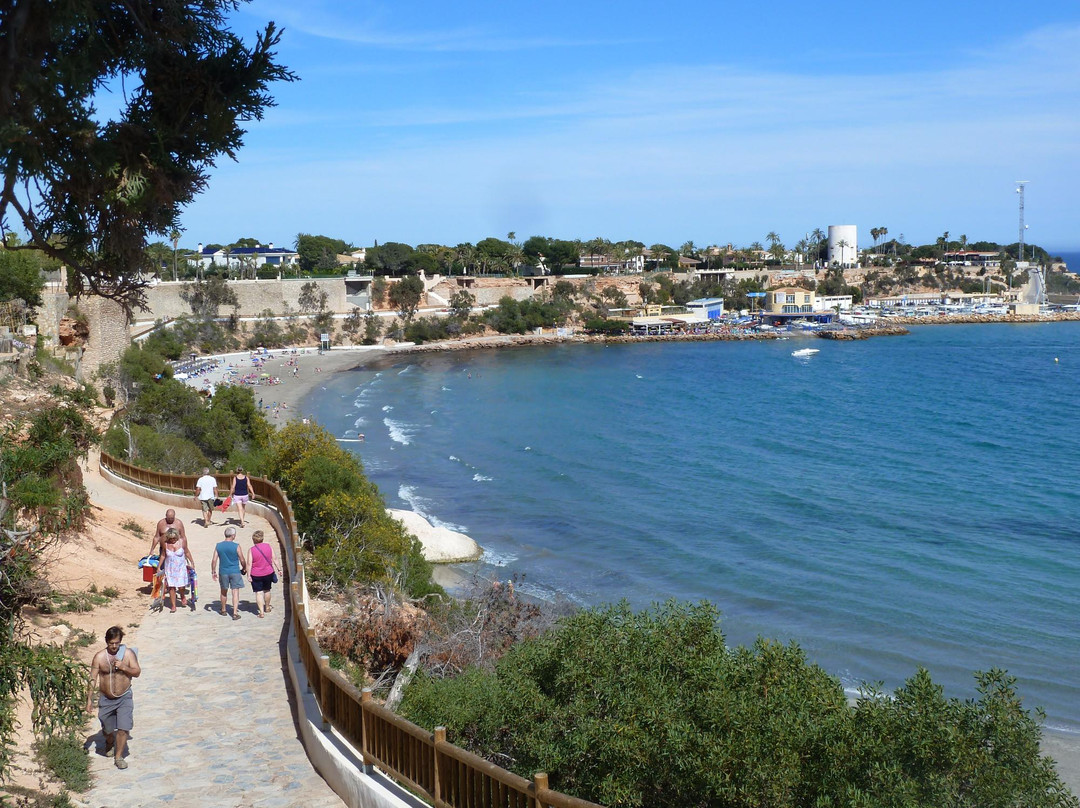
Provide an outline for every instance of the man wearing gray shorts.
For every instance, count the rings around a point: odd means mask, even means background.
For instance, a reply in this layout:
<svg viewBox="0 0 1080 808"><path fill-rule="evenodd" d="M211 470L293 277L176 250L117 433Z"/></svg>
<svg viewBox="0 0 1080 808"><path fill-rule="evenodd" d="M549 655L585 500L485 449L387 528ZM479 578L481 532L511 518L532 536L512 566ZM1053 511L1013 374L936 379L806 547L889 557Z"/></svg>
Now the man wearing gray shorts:
<svg viewBox="0 0 1080 808"><path fill-rule="evenodd" d="M122 754L133 725L133 699L131 689L131 681L142 673L135 650L122 646L123 630L118 626L114 626L105 631L106 647L95 655L90 665L88 694L86 709L89 714L93 708L93 695L95 687L100 691L98 715L106 741L105 754L113 751L116 768L126 769L128 765Z"/></svg>

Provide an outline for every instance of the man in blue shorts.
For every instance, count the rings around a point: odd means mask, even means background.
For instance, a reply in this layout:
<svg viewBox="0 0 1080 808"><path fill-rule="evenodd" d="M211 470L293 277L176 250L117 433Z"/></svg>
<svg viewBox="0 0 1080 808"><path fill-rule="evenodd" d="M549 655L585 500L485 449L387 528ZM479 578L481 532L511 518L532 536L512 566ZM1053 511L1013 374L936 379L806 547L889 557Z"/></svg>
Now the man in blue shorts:
<svg viewBox="0 0 1080 808"><path fill-rule="evenodd" d="M88 694L86 707L88 714L93 708L92 700L95 687L99 690L98 715L106 741L105 754L114 751L115 767L125 769L129 766L123 756L128 737L133 727L133 699L131 691L131 681L142 673L135 651L122 645L123 631L120 626L112 626L105 633L106 647L95 655L90 665Z"/></svg>

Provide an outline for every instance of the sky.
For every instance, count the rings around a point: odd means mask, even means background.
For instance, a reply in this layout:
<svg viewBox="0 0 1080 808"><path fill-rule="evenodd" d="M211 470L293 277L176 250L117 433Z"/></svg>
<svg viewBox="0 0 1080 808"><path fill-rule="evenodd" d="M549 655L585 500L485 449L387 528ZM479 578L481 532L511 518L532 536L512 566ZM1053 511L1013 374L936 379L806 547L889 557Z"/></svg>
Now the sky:
<svg viewBox="0 0 1080 808"><path fill-rule="evenodd" d="M942 234L1008 243L1018 240L1018 180L1025 180L1026 241L1059 251L1080 250L1080 4L1076 0L868 3L851 0L773 0L767 4L716 0L512 3L477 0L396 3L253 0L231 18L231 29L248 39L270 19L285 29L278 56L301 80L272 88L278 105L250 125L236 162L223 158L211 172L209 188L184 211L182 247L251 237L290 246L299 232L327 235L361 246L389 241L452 244L493 236L632 239L646 243L748 246L774 230L788 247L819 226L857 224L861 246L869 246L872 226L913 244L931 243Z"/></svg>

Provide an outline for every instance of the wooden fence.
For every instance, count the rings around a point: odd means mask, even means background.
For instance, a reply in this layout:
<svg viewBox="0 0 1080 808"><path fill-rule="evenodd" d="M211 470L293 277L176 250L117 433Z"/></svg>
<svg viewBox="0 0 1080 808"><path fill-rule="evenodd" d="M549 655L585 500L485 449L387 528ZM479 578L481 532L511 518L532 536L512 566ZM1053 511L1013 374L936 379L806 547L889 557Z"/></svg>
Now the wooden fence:
<svg viewBox="0 0 1080 808"><path fill-rule="evenodd" d="M251 477L252 498L276 510L284 526L285 582L291 605L292 627L309 684L322 712L324 729L331 725L361 753L365 766L376 766L406 788L425 797L437 808L601 808L595 804L548 789L548 774L538 772L530 782L446 741L446 730L440 726L430 733L373 701L370 690L359 691L340 672L329 667L327 656L322 653L307 615L307 591L304 566L300 558L300 536L290 501L278 484L263 478ZM157 472L135 466L101 452L100 464L115 475L157 490L194 497L196 476ZM231 484L231 475L218 475L218 485L227 489Z"/></svg>

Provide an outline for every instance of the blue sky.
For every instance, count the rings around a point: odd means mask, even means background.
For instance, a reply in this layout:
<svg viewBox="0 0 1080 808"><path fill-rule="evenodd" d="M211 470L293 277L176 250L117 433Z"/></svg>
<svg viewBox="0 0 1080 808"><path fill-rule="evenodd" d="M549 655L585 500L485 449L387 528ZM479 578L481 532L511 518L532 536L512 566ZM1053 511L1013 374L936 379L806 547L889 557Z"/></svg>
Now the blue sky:
<svg viewBox="0 0 1080 808"><path fill-rule="evenodd" d="M185 211L183 246L253 237L288 245L300 231L340 237L359 246L388 241L454 244L494 236L635 239L646 242L749 245L774 229L789 246L816 227L856 223L863 243L876 225L912 243L932 242L941 232L1009 243L1017 238L1016 180L1030 180L1026 196L1027 241L1059 251L1080 249L1080 3L1070 0L1018 3L906 0L900 4L773 2L550 2L530 4L479 1L390 3L254 0L233 17L233 29L246 37L271 18L286 29L278 55L301 79L274 89L279 105L251 125L236 163L225 159L213 170L209 189Z"/></svg>

